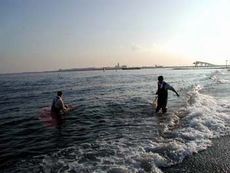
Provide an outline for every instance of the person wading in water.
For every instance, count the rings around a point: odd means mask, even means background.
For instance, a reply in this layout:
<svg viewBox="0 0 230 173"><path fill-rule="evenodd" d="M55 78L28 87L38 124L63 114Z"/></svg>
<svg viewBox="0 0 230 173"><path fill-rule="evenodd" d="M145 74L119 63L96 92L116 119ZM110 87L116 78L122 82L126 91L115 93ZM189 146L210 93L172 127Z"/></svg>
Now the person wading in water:
<svg viewBox="0 0 230 173"><path fill-rule="evenodd" d="M54 118L60 123L62 118L62 114L70 110L70 108L66 105L65 105L63 100L62 97L63 94L62 91L58 91L57 94L57 95L53 100L51 108L52 117Z"/></svg>
<svg viewBox="0 0 230 173"><path fill-rule="evenodd" d="M167 106L168 94L168 90L170 90L174 92L179 98L179 95L174 88L164 81L164 80L163 76L159 76L158 79L158 88L156 94L157 96L158 94L157 102L156 113L158 113L162 108L162 113L166 113L167 111Z"/></svg>

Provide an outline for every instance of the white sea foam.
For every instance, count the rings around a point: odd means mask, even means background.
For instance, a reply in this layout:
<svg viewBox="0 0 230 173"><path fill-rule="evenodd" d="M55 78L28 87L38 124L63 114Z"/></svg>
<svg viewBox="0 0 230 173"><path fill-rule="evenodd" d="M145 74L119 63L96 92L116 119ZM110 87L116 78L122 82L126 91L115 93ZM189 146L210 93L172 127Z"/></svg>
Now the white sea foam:
<svg viewBox="0 0 230 173"><path fill-rule="evenodd" d="M209 78L213 80L215 83L224 84L229 84L230 82L230 80L224 79L222 78L225 73L223 71L217 70L215 71L209 75Z"/></svg>
<svg viewBox="0 0 230 173"><path fill-rule="evenodd" d="M217 83L223 84L227 84L230 83L230 81L225 79L220 79L218 76L214 75L210 77L211 79Z"/></svg>
<svg viewBox="0 0 230 173"><path fill-rule="evenodd" d="M171 132L171 136L173 136L175 140L183 143L181 146L184 151L185 156L194 152L199 152L197 151L205 149L212 144L210 138L219 137L226 134L229 130L229 129L226 123L228 119L229 122L229 116L226 114L217 111L220 109L220 105L218 105L216 101L213 97L199 93L199 87L195 87L194 90L188 93L188 100L186 109L185 113L188 114L181 119L181 125L182 127Z"/></svg>
<svg viewBox="0 0 230 173"><path fill-rule="evenodd" d="M180 128L173 129L167 128L165 132L167 138L162 138L161 142L156 144L158 145L149 150L152 152L164 153L163 155L167 161L165 162L168 165L174 164L182 161L185 157L197 152L203 150L212 145L211 138L219 137L229 133L229 128L228 123L230 120L230 115L224 113L222 105L218 104L216 99L214 97L199 93L199 91L204 88L198 85L193 88L193 90L187 93L187 102L186 107L180 110L181 112L173 116L178 117L182 117L180 120ZM228 107L225 103L225 107L228 108ZM171 118L175 120L178 118ZM184 114L186 115L179 115Z"/></svg>

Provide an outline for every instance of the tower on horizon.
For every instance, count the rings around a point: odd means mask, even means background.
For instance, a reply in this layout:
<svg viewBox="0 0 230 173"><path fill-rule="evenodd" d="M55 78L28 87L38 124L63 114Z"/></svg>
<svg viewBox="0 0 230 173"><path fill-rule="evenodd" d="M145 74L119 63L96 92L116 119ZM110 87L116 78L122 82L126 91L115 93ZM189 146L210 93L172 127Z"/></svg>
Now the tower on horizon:
<svg viewBox="0 0 230 173"><path fill-rule="evenodd" d="M118 62L116 66L115 64L115 68L120 68L120 66Z"/></svg>

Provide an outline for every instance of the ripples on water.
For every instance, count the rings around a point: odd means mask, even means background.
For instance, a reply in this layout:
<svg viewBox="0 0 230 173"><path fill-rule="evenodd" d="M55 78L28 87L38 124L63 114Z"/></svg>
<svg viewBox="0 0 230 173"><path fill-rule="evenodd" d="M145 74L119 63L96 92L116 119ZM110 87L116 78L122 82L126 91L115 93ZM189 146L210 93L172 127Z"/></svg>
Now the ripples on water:
<svg viewBox="0 0 230 173"><path fill-rule="evenodd" d="M228 133L229 109L229 72L212 70L179 70L164 69L158 70L112 71L50 73L40 73L22 74L0 75L0 151L0 166L4 172L104 172L146 172L150 171L161 172L160 167L169 166L180 162L187 156L211 145L210 139ZM64 90L64 99L67 104L77 105L79 107L65 116L61 127L45 123L41 116L43 110L50 106L52 99L55 95L57 90ZM167 81L180 92L181 97L177 98L171 91L169 95L169 112L166 116L156 115L151 105L156 89L157 75L164 75Z"/></svg>

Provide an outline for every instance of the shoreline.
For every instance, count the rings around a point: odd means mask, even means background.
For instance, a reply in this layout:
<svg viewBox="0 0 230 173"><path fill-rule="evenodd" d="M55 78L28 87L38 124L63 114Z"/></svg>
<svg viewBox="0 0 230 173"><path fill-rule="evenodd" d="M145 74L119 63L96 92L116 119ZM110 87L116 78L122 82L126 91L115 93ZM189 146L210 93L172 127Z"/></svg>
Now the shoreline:
<svg viewBox="0 0 230 173"><path fill-rule="evenodd" d="M197 67L193 66L173 66L155 67L137 67L119 68L109 67L101 68L103 67L96 68L98 67L86 68L79 68L69 69L65 69L42 71L36 71L20 72L2 73L0 73L0 75L8 75L21 74L25 74L42 73L55 73L72 72L81 71L79 72L90 71L106 71L129 70L141 70L160 69L164 69L181 70L199 70L204 69L202 70L213 69L227 69L229 72L230 68L229 67L227 68L223 65L218 65L214 66L207 66L209 67L201 66Z"/></svg>
<svg viewBox="0 0 230 173"><path fill-rule="evenodd" d="M185 159L182 163L166 168L161 168L164 173L218 173L225 173L230 172L230 136L226 136L218 138L212 140L213 144L212 146L203 151L201 151Z"/></svg>

